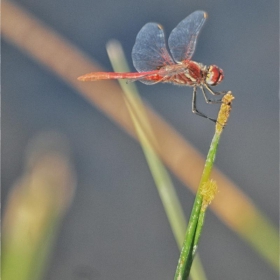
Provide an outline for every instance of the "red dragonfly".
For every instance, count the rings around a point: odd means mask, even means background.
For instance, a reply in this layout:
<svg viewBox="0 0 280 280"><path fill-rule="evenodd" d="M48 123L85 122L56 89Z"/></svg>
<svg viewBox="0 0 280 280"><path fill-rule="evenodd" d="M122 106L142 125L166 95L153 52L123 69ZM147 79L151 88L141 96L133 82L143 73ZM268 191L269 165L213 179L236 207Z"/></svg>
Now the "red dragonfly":
<svg viewBox="0 0 280 280"><path fill-rule="evenodd" d="M224 77L223 70L215 65L206 66L191 59L195 50L198 35L207 17L206 11L195 11L179 23L172 31L168 40L168 44L171 55L169 53L166 46L164 32L162 26L156 23L147 23L138 33L135 44L132 50L132 58L134 66L138 72L130 73L104 72L94 72L78 77L79 81L93 81L111 79L129 79L134 81L138 80L147 85L152 85L160 82L171 83L178 85L185 85L193 87L192 112L215 122L217 121L208 117L204 114L198 111L196 107L196 100L197 86L201 89L206 102L209 103L220 103L220 100L211 100L206 96L205 87L212 95L219 95L226 92L216 92L212 90L210 86L214 86L220 83Z"/></svg>

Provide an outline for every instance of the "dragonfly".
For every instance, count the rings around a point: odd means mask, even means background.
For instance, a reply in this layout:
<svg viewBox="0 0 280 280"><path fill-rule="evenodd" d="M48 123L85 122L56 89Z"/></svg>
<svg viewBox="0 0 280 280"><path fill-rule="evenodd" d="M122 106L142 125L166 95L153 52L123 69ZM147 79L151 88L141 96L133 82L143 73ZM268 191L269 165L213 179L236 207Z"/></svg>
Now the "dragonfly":
<svg viewBox="0 0 280 280"><path fill-rule="evenodd" d="M224 78L224 74L222 69L215 65L206 66L201 63L191 60L194 53L198 36L203 25L207 18L207 13L203 11L195 11L188 16L183 20L172 30L168 39L168 44L170 52L167 49L164 31L161 25L153 22L145 24L139 32L132 50L132 58L133 64L138 72L93 72L77 77L81 81L95 81L113 79L126 79L134 81L139 81L145 84L150 85L161 83L171 83L177 85L184 85L193 87L192 104L192 112L200 116L216 122L215 119L210 118L198 110L196 104L197 88L201 88L206 104L223 102L220 100L212 100L207 97L205 89L215 96L224 94L227 92L216 92L211 87L220 84Z"/></svg>

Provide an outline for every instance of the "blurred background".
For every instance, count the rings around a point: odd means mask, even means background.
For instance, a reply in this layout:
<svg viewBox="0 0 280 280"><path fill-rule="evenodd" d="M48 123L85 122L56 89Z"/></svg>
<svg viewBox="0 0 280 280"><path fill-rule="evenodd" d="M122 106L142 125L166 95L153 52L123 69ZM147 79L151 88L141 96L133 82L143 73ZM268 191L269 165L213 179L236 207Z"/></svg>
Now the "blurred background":
<svg viewBox="0 0 280 280"><path fill-rule="evenodd" d="M92 106L71 87L52 72L28 56L4 37L2 43L2 197L5 212L9 191L25 171L27 148L36 136L42 132L51 131L61 134L67 145L67 154L74 169L76 191L71 205L61 221L45 279L173 279L179 253L143 154L139 144L96 107ZM157 22L163 25L167 36L178 23L195 10L205 10L208 14L208 19L201 32L193 59L206 65L215 64L224 69L225 79L217 90L231 90L235 96L231 117L222 137L215 165L242 189L265 215L278 227L279 213L279 118L278 86L279 64L279 2L273 0L268 2L259 0L215 1L149 0L135 1L119 0L89 1L55 0L43 1L23 0L12 2L30 13L88 55L108 71L112 70L105 46L110 39L116 39L121 42L132 70L131 52L138 31L148 22ZM206 218L205 229L201 238L199 251L208 279L278 279L277 275L258 254L209 211ZM148 86L137 82L138 88L144 100L202 153L206 156L213 133L213 123L195 115L191 111L191 88L160 84ZM188 218L195 197L176 177L171 174L185 212ZM203 97L198 96L198 106L201 111L215 118L218 107L205 104Z"/></svg>

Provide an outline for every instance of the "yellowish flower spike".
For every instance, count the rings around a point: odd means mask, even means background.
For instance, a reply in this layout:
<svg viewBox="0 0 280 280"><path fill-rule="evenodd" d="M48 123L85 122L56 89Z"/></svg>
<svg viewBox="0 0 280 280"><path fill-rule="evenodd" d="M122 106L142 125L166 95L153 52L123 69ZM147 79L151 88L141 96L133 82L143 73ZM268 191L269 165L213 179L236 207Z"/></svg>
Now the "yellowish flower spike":
<svg viewBox="0 0 280 280"><path fill-rule="evenodd" d="M199 190L201 195L202 195L203 199L202 206L202 211L205 211L206 209L211 203L214 198L216 193L217 193L218 189L216 181L212 180L207 181L206 183L202 185L201 189Z"/></svg>
<svg viewBox="0 0 280 280"><path fill-rule="evenodd" d="M228 93L224 95L222 99L222 103L218 116L216 124L216 131L219 135L221 133L226 124L230 114L232 101L234 98L231 91L228 92Z"/></svg>

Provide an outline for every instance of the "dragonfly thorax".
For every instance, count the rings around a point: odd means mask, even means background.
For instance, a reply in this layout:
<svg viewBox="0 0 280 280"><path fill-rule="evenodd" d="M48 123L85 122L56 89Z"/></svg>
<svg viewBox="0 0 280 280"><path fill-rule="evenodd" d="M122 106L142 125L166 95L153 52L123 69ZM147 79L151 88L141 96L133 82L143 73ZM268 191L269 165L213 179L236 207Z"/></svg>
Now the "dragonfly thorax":
<svg viewBox="0 0 280 280"><path fill-rule="evenodd" d="M214 65L206 66L200 63L193 61L183 61L181 65L184 65L185 67L184 75L179 75L179 79L173 78L173 81L179 83L185 83L190 86L193 86L206 84L210 86L214 86L217 85L222 82L222 81L224 77L223 70L218 67L219 66Z"/></svg>

